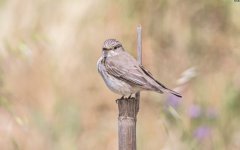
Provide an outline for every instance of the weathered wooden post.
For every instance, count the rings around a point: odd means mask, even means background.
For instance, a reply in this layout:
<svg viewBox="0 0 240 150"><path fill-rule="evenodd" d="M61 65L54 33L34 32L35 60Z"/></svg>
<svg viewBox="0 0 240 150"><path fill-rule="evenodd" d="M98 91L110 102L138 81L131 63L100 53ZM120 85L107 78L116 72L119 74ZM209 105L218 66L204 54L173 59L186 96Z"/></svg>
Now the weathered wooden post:
<svg viewBox="0 0 240 150"><path fill-rule="evenodd" d="M140 93L139 91L136 95L136 98L127 98L119 100L118 101L119 116L118 119L118 134L119 140L118 138L119 144L119 150L136 150L136 126L137 116L139 109L140 97ZM141 65L142 63L142 39L141 35L142 31L140 24L137 28L137 45L138 61Z"/></svg>

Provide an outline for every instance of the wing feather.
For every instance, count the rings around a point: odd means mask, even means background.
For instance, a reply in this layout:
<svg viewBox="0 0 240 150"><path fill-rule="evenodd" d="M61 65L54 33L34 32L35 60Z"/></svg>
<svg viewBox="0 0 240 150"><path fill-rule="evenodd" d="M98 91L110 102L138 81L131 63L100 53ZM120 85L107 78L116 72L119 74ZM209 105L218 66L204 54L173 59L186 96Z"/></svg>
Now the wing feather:
<svg viewBox="0 0 240 150"><path fill-rule="evenodd" d="M106 65L105 63L106 70L109 74L121 80L133 85L142 86L146 86L148 82L147 81L144 77L144 74L141 70L138 64L135 59L130 56L125 57L117 55L119 56L112 58L106 60Z"/></svg>
<svg viewBox="0 0 240 150"><path fill-rule="evenodd" d="M141 66L142 71L156 82L162 87L162 88L167 89L167 87L155 79L149 71L147 70L141 65L140 68Z"/></svg>

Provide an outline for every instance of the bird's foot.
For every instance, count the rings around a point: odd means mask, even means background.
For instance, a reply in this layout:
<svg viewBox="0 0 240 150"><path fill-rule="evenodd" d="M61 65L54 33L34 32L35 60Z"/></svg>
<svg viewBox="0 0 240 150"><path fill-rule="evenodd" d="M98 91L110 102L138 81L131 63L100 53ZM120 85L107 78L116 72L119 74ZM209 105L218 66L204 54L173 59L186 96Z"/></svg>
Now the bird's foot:
<svg viewBox="0 0 240 150"><path fill-rule="evenodd" d="M123 95L122 97L116 100L115 100L118 105L118 101L121 100L125 99Z"/></svg>
<svg viewBox="0 0 240 150"><path fill-rule="evenodd" d="M129 94L131 95L127 98L130 99L132 98L132 94Z"/></svg>
<svg viewBox="0 0 240 150"><path fill-rule="evenodd" d="M135 93L133 97L132 94L128 97L128 99L132 99L132 98L136 99L136 95Z"/></svg>

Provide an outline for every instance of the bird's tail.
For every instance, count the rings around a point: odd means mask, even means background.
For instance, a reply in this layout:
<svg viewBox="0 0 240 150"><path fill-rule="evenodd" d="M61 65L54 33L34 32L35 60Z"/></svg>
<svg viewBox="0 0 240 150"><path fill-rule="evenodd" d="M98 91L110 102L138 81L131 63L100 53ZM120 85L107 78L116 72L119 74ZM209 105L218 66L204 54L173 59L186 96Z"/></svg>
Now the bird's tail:
<svg viewBox="0 0 240 150"><path fill-rule="evenodd" d="M164 92L172 94L180 98L182 98L181 94L178 93L170 89L166 88L165 90L164 88Z"/></svg>

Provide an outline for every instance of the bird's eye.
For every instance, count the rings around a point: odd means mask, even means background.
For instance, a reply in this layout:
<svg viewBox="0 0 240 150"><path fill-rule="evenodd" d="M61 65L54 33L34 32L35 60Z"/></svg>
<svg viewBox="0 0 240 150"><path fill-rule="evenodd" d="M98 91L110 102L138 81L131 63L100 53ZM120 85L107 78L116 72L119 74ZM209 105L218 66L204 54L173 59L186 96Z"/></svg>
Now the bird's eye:
<svg viewBox="0 0 240 150"><path fill-rule="evenodd" d="M113 47L114 50L120 47L120 45L118 45L116 46Z"/></svg>
<svg viewBox="0 0 240 150"><path fill-rule="evenodd" d="M107 48L103 48L103 50L109 50Z"/></svg>

